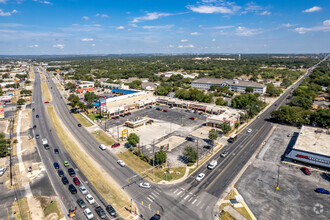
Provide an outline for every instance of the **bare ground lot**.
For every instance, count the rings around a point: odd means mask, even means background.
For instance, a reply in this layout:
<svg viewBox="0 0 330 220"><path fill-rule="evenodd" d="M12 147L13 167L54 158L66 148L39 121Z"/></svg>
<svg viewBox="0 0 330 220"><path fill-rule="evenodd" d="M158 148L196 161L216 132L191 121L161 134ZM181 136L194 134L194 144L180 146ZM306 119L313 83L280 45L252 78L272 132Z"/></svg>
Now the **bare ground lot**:
<svg viewBox="0 0 330 220"><path fill-rule="evenodd" d="M249 207L258 219L264 220L273 219L329 219L330 213L330 199L329 195L315 193L314 188L324 188L329 190L330 183L321 177L321 172L312 171L312 176L305 176L296 166L280 162L283 154L291 139L287 134L299 131L295 128L286 126L278 126L278 127L260 152L256 159L248 168L240 178L236 184L237 187ZM280 190L275 190L278 184Z"/></svg>

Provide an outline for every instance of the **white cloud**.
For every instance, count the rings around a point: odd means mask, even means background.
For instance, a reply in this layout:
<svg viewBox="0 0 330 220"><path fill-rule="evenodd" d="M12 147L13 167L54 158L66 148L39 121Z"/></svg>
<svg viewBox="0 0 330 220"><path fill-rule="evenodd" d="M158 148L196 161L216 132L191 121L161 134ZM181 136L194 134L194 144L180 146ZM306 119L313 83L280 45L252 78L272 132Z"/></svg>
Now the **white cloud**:
<svg viewBox="0 0 330 220"><path fill-rule="evenodd" d="M251 2L249 3L247 3L243 12L242 13L242 14L246 14L246 13L250 12L254 13L258 15L269 15L272 13L267 10L266 10L261 6L255 4L257 3Z"/></svg>
<svg viewBox="0 0 330 220"><path fill-rule="evenodd" d="M125 27L123 26L119 26L117 27L115 28L119 30L125 29Z"/></svg>
<svg viewBox="0 0 330 220"><path fill-rule="evenodd" d="M0 0L0 3L6 3L6 0Z"/></svg>
<svg viewBox="0 0 330 220"><path fill-rule="evenodd" d="M173 45L169 45L169 48L173 48L175 46Z"/></svg>
<svg viewBox="0 0 330 220"><path fill-rule="evenodd" d="M38 48L40 46L36 44L34 45L30 45L27 47L32 48Z"/></svg>
<svg viewBox="0 0 330 220"><path fill-rule="evenodd" d="M193 44L190 44L186 45L178 45L178 48L194 48L194 45Z"/></svg>
<svg viewBox="0 0 330 220"><path fill-rule="evenodd" d="M157 26L142 26L143 29L169 29L173 27L174 26L172 23L171 25L167 25Z"/></svg>
<svg viewBox="0 0 330 220"><path fill-rule="evenodd" d="M169 13L165 13L151 12L153 13L148 13L144 16L134 18L132 22L135 23L143 21L151 20L155 20L161 17L166 17L174 14Z"/></svg>
<svg viewBox="0 0 330 220"><path fill-rule="evenodd" d="M10 27L8 28L22 27L23 25L22 24L12 23L0 23L0 27Z"/></svg>
<svg viewBox="0 0 330 220"><path fill-rule="evenodd" d="M199 26L199 27L205 30L212 29L226 29L233 28L236 26L221 26L209 27L205 27L202 25Z"/></svg>
<svg viewBox="0 0 330 220"><path fill-rule="evenodd" d="M108 18L110 17L106 14L103 14L97 13L96 16L99 16L103 18Z"/></svg>
<svg viewBox="0 0 330 220"><path fill-rule="evenodd" d="M252 36L258 34L260 31L257 29L252 29L244 27L239 26L239 27L236 28L235 33L238 36Z"/></svg>
<svg viewBox="0 0 330 220"><path fill-rule="evenodd" d="M212 39L212 42L215 42L216 40L217 39Z"/></svg>
<svg viewBox="0 0 330 220"><path fill-rule="evenodd" d="M316 31L329 32L330 30L330 20L326 20L324 21L323 21L322 25L317 26L308 28L302 27L295 28L294 31L295 31L300 34L304 34L308 32L318 32Z"/></svg>
<svg viewBox="0 0 330 220"><path fill-rule="evenodd" d="M44 4L52 5L54 4L50 2L45 0L34 0L32 1L38 2Z"/></svg>
<svg viewBox="0 0 330 220"><path fill-rule="evenodd" d="M197 32L194 32L190 33L190 35L199 35L201 34Z"/></svg>
<svg viewBox="0 0 330 220"><path fill-rule="evenodd" d="M1 9L0 10L0 16L12 16L10 15L14 14L19 12L15 9L10 12L6 12Z"/></svg>
<svg viewBox="0 0 330 220"><path fill-rule="evenodd" d="M214 13L229 14L233 14L241 8L239 6L235 6L231 8L220 6L214 6L202 5L200 6L188 6L187 8L194 12L199 13L210 14Z"/></svg>
<svg viewBox="0 0 330 220"><path fill-rule="evenodd" d="M64 49L65 46L62 44L57 44L52 46L55 48Z"/></svg>
<svg viewBox="0 0 330 220"><path fill-rule="evenodd" d="M90 45L93 47L97 45L95 44Z"/></svg>
<svg viewBox="0 0 330 220"><path fill-rule="evenodd" d="M322 8L317 6L314 6L314 7L307 9L301 12L306 13L310 13L320 11L322 10Z"/></svg>
<svg viewBox="0 0 330 220"><path fill-rule="evenodd" d="M94 39L92 38L83 38L81 41L85 42L94 41Z"/></svg>
<svg viewBox="0 0 330 220"><path fill-rule="evenodd" d="M89 18L90 17L86 16L81 17L85 20L89 20Z"/></svg>
<svg viewBox="0 0 330 220"><path fill-rule="evenodd" d="M266 10L262 12L261 11L260 15L270 15L272 13Z"/></svg>
<svg viewBox="0 0 330 220"><path fill-rule="evenodd" d="M286 23L288 24L286 24L281 25L288 28L294 26L294 24Z"/></svg>
<svg viewBox="0 0 330 220"><path fill-rule="evenodd" d="M188 40L187 39L183 39L183 40L180 41L182 42L188 42Z"/></svg>

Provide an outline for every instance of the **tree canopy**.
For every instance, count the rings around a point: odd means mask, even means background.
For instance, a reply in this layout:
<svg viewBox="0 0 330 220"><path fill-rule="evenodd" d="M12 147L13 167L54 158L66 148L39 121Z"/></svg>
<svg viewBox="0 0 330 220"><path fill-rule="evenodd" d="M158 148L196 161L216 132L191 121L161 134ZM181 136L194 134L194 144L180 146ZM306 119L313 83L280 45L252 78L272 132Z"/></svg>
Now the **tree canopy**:
<svg viewBox="0 0 330 220"><path fill-rule="evenodd" d="M140 141L138 136L134 133L130 133L127 139L129 145L133 146L135 147L139 142Z"/></svg>

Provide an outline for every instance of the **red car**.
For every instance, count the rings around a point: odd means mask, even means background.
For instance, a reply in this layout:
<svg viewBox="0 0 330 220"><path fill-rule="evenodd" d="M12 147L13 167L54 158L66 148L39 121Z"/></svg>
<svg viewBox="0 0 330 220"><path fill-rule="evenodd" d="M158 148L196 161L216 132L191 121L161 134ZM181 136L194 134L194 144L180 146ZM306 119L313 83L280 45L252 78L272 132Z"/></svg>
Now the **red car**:
<svg viewBox="0 0 330 220"><path fill-rule="evenodd" d="M46 104L47 104L50 102L48 101L43 102Z"/></svg>
<svg viewBox="0 0 330 220"><path fill-rule="evenodd" d="M79 177L75 177L74 176L73 181L75 184L76 185L80 185L81 184L79 179L77 178Z"/></svg>
<svg viewBox="0 0 330 220"><path fill-rule="evenodd" d="M111 119L116 119L114 120L118 119L115 117L111 117Z"/></svg>
<svg viewBox="0 0 330 220"><path fill-rule="evenodd" d="M308 168L304 167L302 167L301 170L305 175L311 175L311 173Z"/></svg>
<svg viewBox="0 0 330 220"><path fill-rule="evenodd" d="M191 117L188 119L195 120L195 118L193 117Z"/></svg>
<svg viewBox="0 0 330 220"><path fill-rule="evenodd" d="M164 111L163 109L163 112L167 112L166 108Z"/></svg>
<svg viewBox="0 0 330 220"><path fill-rule="evenodd" d="M120 145L120 143L116 143L111 146L113 148L121 146Z"/></svg>

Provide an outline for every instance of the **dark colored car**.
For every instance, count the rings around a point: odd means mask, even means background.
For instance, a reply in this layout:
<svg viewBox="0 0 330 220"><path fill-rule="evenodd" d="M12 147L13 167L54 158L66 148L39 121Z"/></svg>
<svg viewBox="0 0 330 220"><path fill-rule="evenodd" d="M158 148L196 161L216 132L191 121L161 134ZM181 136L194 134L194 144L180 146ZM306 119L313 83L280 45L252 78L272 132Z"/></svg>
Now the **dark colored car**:
<svg viewBox="0 0 330 220"><path fill-rule="evenodd" d="M60 167L59 163L55 162L54 163L54 167L55 169L59 169Z"/></svg>
<svg viewBox="0 0 330 220"><path fill-rule="evenodd" d="M39 118L39 115L37 113L36 118Z"/></svg>
<svg viewBox="0 0 330 220"><path fill-rule="evenodd" d="M329 191L322 188L319 188L315 189L315 192L323 194L330 194L330 192Z"/></svg>
<svg viewBox="0 0 330 220"><path fill-rule="evenodd" d="M162 217L158 214L156 214L150 219L153 220L160 220L161 218Z"/></svg>
<svg viewBox="0 0 330 220"><path fill-rule="evenodd" d="M78 127L82 127L82 126L79 122Z"/></svg>
<svg viewBox="0 0 330 220"><path fill-rule="evenodd" d="M59 169L58 172L58 174L61 178L62 176L63 178L64 174L63 170Z"/></svg>
<svg viewBox="0 0 330 220"><path fill-rule="evenodd" d="M85 208L86 206L86 204L83 199L80 198L78 199L77 200L78 205L82 208Z"/></svg>
<svg viewBox="0 0 330 220"><path fill-rule="evenodd" d="M125 114L130 115L131 115L131 112L128 112Z"/></svg>
<svg viewBox="0 0 330 220"><path fill-rule="evenodd" d="M62 183L65 185L69 184L69 179L68 181L67 177L63 176L61 179Z"/></svg>
<svg viewBox="0 0 330 220"><path fill-rule="evenodd" d="M191 117L188 119L195 120L195 118L193 117Z"/></svg>
<svg viewBox="0 0 330 220"><path fill-rule="evenodd" d="M75 175L75 172L73 168L69 168L68 171L69 175L72 177L76 176Z"/></svg>
<svg viewBox="0 0 330 220"><path fill-rule="evenodd" d="M79 177L75 177L74 176L73 181L75 185L80 185L81 184L79 179L77 178Z"/></svg>
<svg viewBox="0 0 330 220"><path fill-rule="evenodd" d="M168 112L165 108L163 111L164 112Z"/></svg>
<svg viewBox="0 0 330 220"><path fill-rule="evenodd" d="M112 117L110 118L116 120L117 118L116 117Z"/></svg>
<svg viewBox="0 0 330 220"><path fill-rule="evenodd" d="M329 183L330 181L330 174L326 173L323 173L322 176L322 178L328 181Z"/></svg>
<svg viewBox="0 0 330 220"><path fill-rule="evenodd" d="M33 129L37 128L37 125L33 125Z"/></svg>
<svg viewBox="0 0 330 220"><path fill-rule="evenodd" d="M101 219L107 218L106 217L106 215L102 207L100 206L99 206L95 208L95 212L98 214Z"/></svg>
<svg viewBox="0 0 330 220"><path fill-rule="evenodd" d="M35 137L37 138L35 139L37 139L41 138L40 137L39 133L38 135L37 133Z"/></svg>
<svg viewBox="0 0 330 220"><path fill-rule="evenodd" d="M193 137L186 137L186 140L189 141L195 142L195 138Z"/></svg>
<svg viewBox="0 0 330 220"><path fill-rule="evenodd" d="M116 119L119 119L121 117L117 116L116 115Z"/></svg>
<svg viewBox="0 0 330 220"><path fill-rule="evenodd" d="M69 188L69 191L73 194L77 194L77 190L75 186L72 184L70 184L68 190Z"/></svg>
<svg viewBox="0 0 330 220"><path fill-rule="evenodd" d="M155 109L159 111L162 109L158 107Z"/></svg>
<svg viewBox="0 0 330 220"><path fill-rule="evenodd" d="M54 152L55 154L59 154L59 150L56 148L55 147Z"/></svg>
<svg viewBox="0 0 330 220"><path fill-rule="evenodd" d="M116 212L114 208L110 205L107 205L106 207L106 211L112 216L116 216Z"/></svg>
<svg viewBox="0 0 330 220"><path fill-rule="evenodd" d="M306 175L311 175L311 173L308 168L304 167L303 166L300 170Z"/></svg>
<svg viewBox="0 0 330 220"><path fill-rule="evenodd" d="M116 143L111 146L113 148L121 146L120 145L120 143Z"/></svg>

